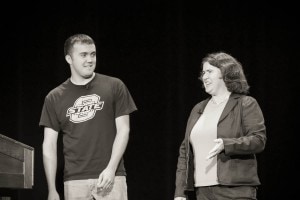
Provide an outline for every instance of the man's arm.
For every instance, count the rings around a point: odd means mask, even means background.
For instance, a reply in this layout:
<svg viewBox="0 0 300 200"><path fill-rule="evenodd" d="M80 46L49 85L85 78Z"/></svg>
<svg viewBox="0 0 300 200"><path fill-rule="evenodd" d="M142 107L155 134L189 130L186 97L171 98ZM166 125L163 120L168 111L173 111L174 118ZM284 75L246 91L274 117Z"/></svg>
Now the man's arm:
<svg viewBox="0 0 300 200"><path fill-rule="evenodd" d="M57 146L58 132L50 128L46 127L45 126L44 131L43 150L43 161L48 187L48 192L49 192L48 196L48 200L59 200L59 196L57 192L56 187L55 180L56 182L57 162Z"/></svg>
<svg viewBox="0 0 300 200"><path fill-rule="evenodd" d="M126 149L128 143L129 137L130 126L129 119L129 115L124 115L115 119L117 132L116 135L113 145L111 158L105 170L100 174L98 182L98 187L102 188L103 189L107 189L110 187L114 180L115 174L116 171L120 161Z"/></svg>

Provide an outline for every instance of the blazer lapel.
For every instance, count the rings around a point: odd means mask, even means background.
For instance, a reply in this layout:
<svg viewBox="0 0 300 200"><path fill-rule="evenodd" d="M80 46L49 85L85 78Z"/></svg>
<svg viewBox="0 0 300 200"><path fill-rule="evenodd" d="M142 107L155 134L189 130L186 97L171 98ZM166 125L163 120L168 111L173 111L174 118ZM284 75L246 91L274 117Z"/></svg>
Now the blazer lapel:
<svg viewBox="0 0 300 200"><path fill-rule="evenodd" d="M196 112L194 112L188 124L189 124L187 131L188 135L187 133L188 138L191 133L191 131L194 126L198 120L199 118L202 114L209 100L210 99L207 99L205 100L199 104L198 109L197 107Z"/></svg>
<svg viewBox="0 0 300 200"><path fill-rule="evenodd" d="M234 94L232 94L229 99L221 115L218 123L220 123L228 114L233 108L237 103L239 98L240 98L240 95Z"/></svg>

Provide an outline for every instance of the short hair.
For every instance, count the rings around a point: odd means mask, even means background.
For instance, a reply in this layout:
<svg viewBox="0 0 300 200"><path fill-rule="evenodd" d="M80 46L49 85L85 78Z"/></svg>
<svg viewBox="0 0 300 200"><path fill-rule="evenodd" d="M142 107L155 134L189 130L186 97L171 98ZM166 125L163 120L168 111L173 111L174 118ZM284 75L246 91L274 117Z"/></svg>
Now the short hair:
<svg viewBox="0 0 300 200"><path fill-rule="evenodd" d="M67 39L66 40L64 44L64 55L67 56L65 55L70 55L72 51L74 44L78 43L85 44L95 44L94 40L89 36L85 34L76 34L71 36Z"/></svg>
<svg viewBox="0 0 300 200"><path fill-rule="evenodd" d="M207 54L207 56L202 59L202 67L201 72L203 69L203 65L206 61L207 62L211 65L220 69L222 76L223 79L228 90L229 91L235 93L241 94L245 94L249 93L249 89L250 87L247 82L243 69L243 68L240 62L232 56L224 52L217 52L213 53ZM202 72L199 78L202 82Z"/></svg>

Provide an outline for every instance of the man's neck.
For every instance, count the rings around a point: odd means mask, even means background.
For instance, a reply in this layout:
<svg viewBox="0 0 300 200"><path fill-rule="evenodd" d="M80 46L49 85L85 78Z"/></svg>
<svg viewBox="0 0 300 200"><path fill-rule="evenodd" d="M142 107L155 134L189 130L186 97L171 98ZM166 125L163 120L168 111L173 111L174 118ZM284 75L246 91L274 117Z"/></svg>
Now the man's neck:
<svg viewBox="0 0 300 200"><path fill-rule="evenodd" d="M71 76L70 79L73 84L78 85L84 85L88 83L94 78L95 74L95 72L94 72L91 77L87 78L77 77Z"/></svg>

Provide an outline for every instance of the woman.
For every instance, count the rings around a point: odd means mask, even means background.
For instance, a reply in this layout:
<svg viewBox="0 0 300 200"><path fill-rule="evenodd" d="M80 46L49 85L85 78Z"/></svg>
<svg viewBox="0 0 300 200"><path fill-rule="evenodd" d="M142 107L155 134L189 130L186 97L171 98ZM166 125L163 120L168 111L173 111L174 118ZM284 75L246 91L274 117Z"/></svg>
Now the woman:
<svg viewBox="0 0 300 200"><path fill-rule="evenodd" d="M253 97L247 96L249 87L243 71L242 66L237 60L230 55L223 52L208 54L202 61L202 71L200 79L203 83L206 93L210 94L209 98L197 104L191 111L187 124L185 137L180 147L176 175L176 181L175 200L183 200L187 199L188 191L195 191L198 200L203 199L207 200L246 199L256 199L256 190L260 182L257 172L257 162L255 154L262 152L264 150L266 142L266 131L263 114L257 102Z"/></svg>

